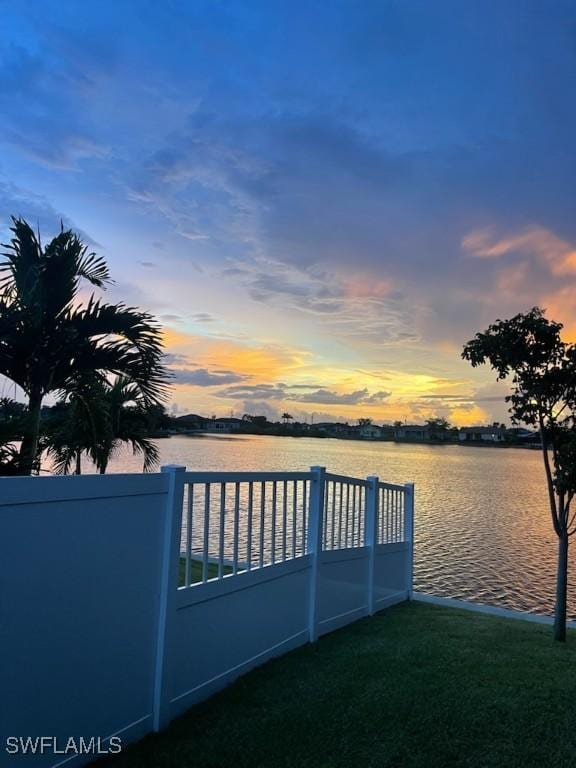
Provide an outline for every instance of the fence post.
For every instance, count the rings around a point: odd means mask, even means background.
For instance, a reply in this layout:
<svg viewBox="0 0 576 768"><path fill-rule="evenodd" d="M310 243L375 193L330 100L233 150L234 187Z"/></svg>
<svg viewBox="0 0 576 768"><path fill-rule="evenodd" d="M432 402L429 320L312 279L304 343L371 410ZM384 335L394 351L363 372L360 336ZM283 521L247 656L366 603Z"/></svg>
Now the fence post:
<svg viewBox="0 0 576 768"><path fill-rule="evenodd" d="M374 586L375 570L375 555L377 540L378 522L379 478L376 476L367 476L367 488L365 514L365 546L369 548L368 555L367 584L367 602L369 615L373 615L375 611L375 590Z"/></svg>
<svg viewBox="0 0 576 768"><path fill-rule="evenodd" d="M310 487L310 492L308 534L308 554L312 556L311 565L309 603L309 642L316 642L318 635L318 588L320 560L320 556L322 549L324 501L325 495L325 475L326 471L324 467L313 466L311 470L312 477Z"/></svg>
<svg viewBox="0 0 576 768"><path fill-rule="evenodd" d="M178 583L181 536L185 466L167 465L161 467L161 472L167 474L168 487L166 501L162 542L162 554L159 599L153 703L153 730L158 731L167 726L169 719L170 673L171 669L170 648L170 633L175 611L175 602Z"/></svg>
<svg viewBox="0 0 576 768"><path fill-rule="evenodd" d="M404 530L405 540L408 544L406 576L407 588L407 599L412 601L413 595L414 550L414 483L405 483L405 490L404 517Z"/></svg>

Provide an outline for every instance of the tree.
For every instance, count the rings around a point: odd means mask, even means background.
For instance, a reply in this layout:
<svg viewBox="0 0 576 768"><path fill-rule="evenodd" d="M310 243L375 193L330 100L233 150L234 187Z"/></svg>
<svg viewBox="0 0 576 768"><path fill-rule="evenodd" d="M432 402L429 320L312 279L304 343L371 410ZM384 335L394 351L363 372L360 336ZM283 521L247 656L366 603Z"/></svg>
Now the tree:
<svg viewBox="0 0 576 768"><path fill-rule="evenodd" d="M17 474L18 468L18 452L17 443L21 438L26 416L26 409L24 405L9 398L0 398L0 475L13 475Z"/></svg>
<svg viewBox="0 0 576 768"><path fill-rule="evenodd" d="M52 470L57 474L82 474L82 454L88 455L95 464L99 444L111 429L105 384L97 379L88 383L76 385L75 389L53 406L43 421L39 442L40 450L47 453L48 458L52 460Z"/></svg>
<svg viewBox="0 0 576 768"><path fill-rule="evenodd" d="M4 261L0 263L0 372L22 388L28 399L28 415L18 456L19 474L30 474L39 463L39 440L41 407L44 398L50 391L63 395L78 388L78 382L94 378L104 382L112 374L124 376L137 384L148 406L162 401L166 394L167 374L161 363L163 351L160 328L149 314L124 305L103 303L92 294L86 303L79 302L79 291L82 280L97 288L104 288L111 281L105 260L90 252L77 234L63 228L45 247L25 220L13 218L12 241L4 246Z"/></svg>
<svg viewBox="0 0 576 768"><path fill-rule="evenodd" d="M448 432L451 428L450 423L444 417L436 417L425 420L429 431L430 438L434 440L445 440Z"/></svg>
<svg viewBox="0 0 576 768"><path fill-rule="evenodd" d="M159 454L155 445L147 436L151 422L150 406L147 405L145 397L137 385L124 377L118 377L114 383L107 389L106 396L110 427L98 444L95 456L95 462L101 474L105 473L109 462L117 448L123 443L131 446L134 454L140 454L143 458L143 471L149 471L159 462Z"/></svg>
<svg viewBox="0 0 576 768"><path fill-rule="evenodd" d="M293 420L293 416L286 412L285 411L282 415L282 420L286 425L289 421Z"/></svg>
<svg viewBox="0 0 576 768"><path fill-rule="evenodd" d="M372 419L370 418L358 418L358 423L360 427L366 427L371 425L372 423Z"/></svg>
<svg viewBox="0 0 576 768"><path fill-rule="evenodd" d="M511 377L512 393L506 397L513 424L524 424L536 426L540 432L542 451L552 523L558 540L558 558L554 634L555 640L564 641L566 637L566 611L569 538L574 534L576 513L570 511L576 488L576 345L566 343L561 338L562 324L548 320L541 308L535 307L525 314L519 314L508 320L498 320L483 333L479 333L464 346L462 356L475 367L488 362L496 372L498 381Z"/></svg>
<svg viewBox="0 0 576 768"><path fill-rule="evenodd" d="M91 386L74 392L67 401L57 404L53 410L60 411L58 415L52 417L47 427L45 440L47 453L54 461L54 470L59 474L69 474L73 467L75 474L81 474L81 459L83 452L91 459L100 473L104 474L115 451L123 444L131 445L134 454L143 455L143 471L152 470L159 460L158 449L147 436L157 417L154 406L146 407L138 387L123 377L119 377L111 384L95 383Z"/></svg>

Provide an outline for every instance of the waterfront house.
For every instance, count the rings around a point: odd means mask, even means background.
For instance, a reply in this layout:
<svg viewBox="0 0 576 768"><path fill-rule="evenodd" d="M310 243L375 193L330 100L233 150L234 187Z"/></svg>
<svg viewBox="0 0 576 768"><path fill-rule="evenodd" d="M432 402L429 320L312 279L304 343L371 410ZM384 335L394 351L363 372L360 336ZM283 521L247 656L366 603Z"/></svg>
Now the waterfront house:
<svg viewBox="0 0 576 768"><path fill-rule="evenodd" d="M215 433L219 433L228 434L239 431L243 423L241 419L232 417L224 418L223 417L214 419L208 421L206 427L207 431Z"/></svg>
<svg viewBox="0 0 576 768"><path fill-rule="evenodd" d="M383 431L382 428L376 425L371 424L369 425L365 425L360 427L360 437L363 439L382 439L383 435Z"/></svg>
<svg viewBox="0 0 576 768"><path fill-rule="evenodd" d="M322 422L312 426L317 430L324 433L328 436L341 438L346 437L359 437L360 427L356 426L352 426L347 423Z"/></svg>
<svg viewBox="0 0 576 768"><path fill-rule="evenodd" d="M430 428L426 425L402 425L395 428L395 439L399 441L416 441L418 442L430 440Z"/></svg>
<svg viewBox="0 0 576 768"><path fill-rule="evenodd" d="M208 419L197 414L186 414L175 419L175 426L178 431L190 431L205 430Z"/></svg>
<svg viewBox="0 0 576 768"><path fill-rule="evenodd" d="M493 425L485 427L481 426L469 427L460 428L458 437L460 442L493 443L501 443L505 441L507 431L505 427Z"/></svg>

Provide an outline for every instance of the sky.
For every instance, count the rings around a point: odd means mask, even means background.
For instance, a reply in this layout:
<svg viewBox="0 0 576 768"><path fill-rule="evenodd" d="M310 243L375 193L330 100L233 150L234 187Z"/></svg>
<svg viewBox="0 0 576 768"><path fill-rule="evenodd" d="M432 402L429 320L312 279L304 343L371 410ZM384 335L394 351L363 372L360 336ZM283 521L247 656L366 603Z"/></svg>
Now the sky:
<svg viewBox="0 0 576 768"><path fill-rule="evenodd" d="M49 237L63 220L107 259L115 282L105 297L149 310L163 325L168 364L175 375L171 408L175 413L292 415L300 420L420 421L438 415L460 425L506 420L505 389L488 369L473 369L460 358L463 344L492 321L540 305L565 325L565 338L576 341L576 5L556 0L333 0L322 2L291 0L102 0L90 4L58 0L0 0L3 32L0 45L0 233L5 239L11 215L24 216Z"/></svg>

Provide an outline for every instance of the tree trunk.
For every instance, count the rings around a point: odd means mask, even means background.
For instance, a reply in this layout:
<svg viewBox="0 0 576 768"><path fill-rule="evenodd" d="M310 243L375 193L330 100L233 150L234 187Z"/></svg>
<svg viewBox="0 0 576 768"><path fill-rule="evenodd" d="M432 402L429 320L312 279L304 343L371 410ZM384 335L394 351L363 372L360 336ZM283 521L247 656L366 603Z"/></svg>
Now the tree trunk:
<svg viewBox="0 0 576 768"><path fill-rule="evenodd" d="M76 454L76 461L75 474L77 475L81 475L81 452L79 449Z"/></svg>
<svg viewBox="0 0 576 768"><path fill-rule="evenodd" d="M567 587L568 557L568 548L569 540L567 531L563 531L559 537L558 560L556 595L555 617L554 628L554 640L562 642L566 640Z"/></svg>
<svg viewBox="0 0 576 768"><path fill-rule="evenodd" d="M42 399L42 394L38 392L32 391L29 398L27 423L27 427L20 447L18 463L18 475L31 475L36 463L37 458L40 426L40 422Z"/></svg>

